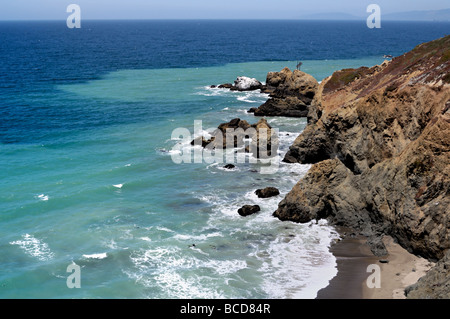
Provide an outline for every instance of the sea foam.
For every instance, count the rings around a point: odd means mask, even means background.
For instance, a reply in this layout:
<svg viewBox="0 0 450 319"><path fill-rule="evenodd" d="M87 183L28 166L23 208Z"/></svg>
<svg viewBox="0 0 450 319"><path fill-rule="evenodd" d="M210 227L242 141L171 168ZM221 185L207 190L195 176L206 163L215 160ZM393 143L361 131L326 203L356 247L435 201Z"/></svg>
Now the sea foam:
<svg viewBox="0 0 450 319"><path fill-rule="evenodd" d="M90 259L103 259L107 258L107 253L99 253L95 254L88 254L90 255L86 254L82 255L83 258Z"/></svg>
<svg viewBox="0 0 450 319"><path fill-rule="evenodd" d="M44 242L29 234L23 234L21 240L10 242L11 245L18 245L22 249L29 255L36 258L41 261L51 260L54 256L54 253L50 249L47 243Z"/></svg>

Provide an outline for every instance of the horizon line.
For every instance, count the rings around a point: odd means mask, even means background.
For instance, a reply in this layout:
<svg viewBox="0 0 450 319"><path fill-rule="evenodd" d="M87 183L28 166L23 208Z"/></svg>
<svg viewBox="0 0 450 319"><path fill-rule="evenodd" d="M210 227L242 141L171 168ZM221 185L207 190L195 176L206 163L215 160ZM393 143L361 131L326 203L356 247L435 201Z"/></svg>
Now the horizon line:
<svg viewBox="0 0 450 319"><path fill-rule="evenodd" d="M355 17L356 18L343 19L338 18L334 19L316 18L289 18L285 19L279 18L83 18L82 21L250 21L248 20L255 21L325 21L334 22L338 21L343 22L357 22L366 21L366 17ZM68 19L51 18L45 19L22 19L0 19L0 22L64 22ZM384 19L384 21L395 22L450 22L450 20L421 20L413 19L409 20L403 19L398 20L394 19Z"/></svg>

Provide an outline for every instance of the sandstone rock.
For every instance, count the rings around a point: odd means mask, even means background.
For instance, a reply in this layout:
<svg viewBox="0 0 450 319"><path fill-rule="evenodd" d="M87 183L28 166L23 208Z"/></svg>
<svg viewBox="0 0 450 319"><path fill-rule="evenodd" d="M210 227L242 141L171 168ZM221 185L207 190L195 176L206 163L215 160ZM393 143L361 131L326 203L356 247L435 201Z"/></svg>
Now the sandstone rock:
<svg viewBox="0 0 450 319"><path fill-rule="evenodd" d="M284 69L279 72L269 72L267 75L266 79L266 83L267 87L274 89L278 88L280 85L286 82L286 78L291 76L292 74L291 70L289 68L285 67Z"/></svg>
<svg viewBox="0 0 450 319"><path fill-rule="evenodd" d="M212 140L213 139L207 140L202 136L200 136L191 141L191 145L198 145L204 147L206 147L210 142L211 144Z"/></svg>
<svg viewBox="0 0 450 319"><path fill-rule="evenodd" d="M328 218L332 224L350 227L360 230L365 236L373 235L373 229L365 227L371 224L369 212L365 207L365 201L358 191L359 186L352 177L353 175L338 159L326 160L312 166L304 178L300 180L279 204L278 208L273 215L282 220L288 220L303 223L324 218Z"/></svg>
<svg viewBox="0 0 450 319"><path fill-rule="evenodd" d="M278 137L275 130L274 131L266 119L262 118L257 123L250 125L247 121L236 118L228 122L220 124L213 134L212 138L207 140L203 137L199 137L191 142L191 145L201 145L210 149L225 149L230 146L233 147L245 147L245 152L249 153L250 151L256 158L269 158L276 155L276 150L278 150ZM228 143L229 138L231 138L233 142Z"/></svg>
<svg viewBox="0 0 450 319"><path fill-rule="evenodd" d="M278 196L280 193L278 189L274 187L265 187L267 188L255 190L255 194L260 198L267 198L275 196Z"/></svg>
<svg viewBox="0 0 450 319"><path fill-rule="evenodd" d="M276 133L269 124L266 119L262 118L255 124L251 126L256 130L256 134L252 135L251 147L250 151L258 158L269 158L276 155L276 151L278 150L278 137Z"/></svg>
<svg viewBox="0 0 450 319"><path fill-rule="evenodd" d="M244 144L244 140L245 136L244 132L252 126L246 121L236 118L228 122L220 124L216 130L212 134L212 138L202 143L203 147L207 147L210 149L218 149L216 148L227 149L227 137L233 139L233 141L229 143L231 147L236 147ZM227 134L227 130L230 130L231 134Z"/></svg>
<svg viewBox="0 0 450 319"><path fill-rule="evenodd" d="M419 279L417 283L407 287L405 290L405 294L407 297L407 299L450 299L450 250L448 250L444 257L432 268L428 271L426 275Z"/></svg>
<svg viewBox="0 0 450 319"><path fill-rule="evenodd" d="M298 70L292 71L285 67L281 72L269 72L266 81L267 90L271 92L269 100L254 111L256 116L277 116L300 117L306 117L308 113L308 107L311 103L316 93L318 86L318 82L310 75Z"/></svg>
<svg viewBox="0 0 450 319"><path fill-rule="evenodd" d="M254 110L254 116L275 116L298 117L307 117L308 111L308 105L303 102L295 97L288 96L284 98L271 98L259 107Z"/></svg>
<svg viewBox="0 0 450 319"><path fill-rule="evenodd" d="M308 125L296 140L284 158L285 162L314 164L304 178L298 182L280 203L274 215L281 219L303 222L326 217L332 224L352 227L367 237L389 234L402 246L415 254L438 261L450 247L449 225L450 211L450 116L449 108L450 86L444 82L444 74L450 74L450 62L448 58L450 43L450 36L438 40L418 46L412 51L387 63L370 68L349 69L336 72L330 77L322 81L308 110Z"/></svg>
<svg viewBox="0 0 450 319"><path fill-rule="evenodd" d="M238 210L239 215L244 216L244 217L247 216L254 214L260 211L260 206L256 205L245 205Z"/></svg>
<svg viewBox="0 0 450 319"><path fill-rule="evenodd" d="M251 126L247 121L239 119L240 118L236 118L234 119L233 119L229 122L220 124L218 127L218 129L225 133L227 129L236 129L240 128L244 130L245 130L251 127Z"/></svg>
<svg viewBox="0 0 450 319"><path fill-rule="evenodd" d="M382 240L382 236L372 236L368 238L367 243L370 248L372 252L375 256L384 256L388 255L388 252L385 245ZM383 263L384 258L379 261Z"/></svg>

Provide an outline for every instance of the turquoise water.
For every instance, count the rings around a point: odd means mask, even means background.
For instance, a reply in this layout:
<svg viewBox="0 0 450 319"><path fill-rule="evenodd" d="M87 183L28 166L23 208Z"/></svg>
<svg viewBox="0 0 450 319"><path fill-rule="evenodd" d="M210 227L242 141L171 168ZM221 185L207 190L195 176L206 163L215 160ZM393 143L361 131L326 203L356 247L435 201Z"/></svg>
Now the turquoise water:
<svg viewBox="0 0 450 319"><path fill-rule="evenodd" d="M52 132L35 142L2 144L0 150L0 211L1 255L0 298L313 298L336 273L335 258L327 251L331 240L336 237L335 231L324 223L303 225L279 221L271 216L281 199L308 170L308 165L280 163L277 173L266 175L258 173L259 164L237 164L235 170L224 170L221 164L174 164L170 151L180 140L171 140L172 131L177 128L186 128L193 132L194 120L202 120L204 128L217 127L220 123L239 117L255 124L259 120L245 110L263 103L268 95L252 92L235 92L208 88L212 84L231 82L240 74L264 80L267 72L295 66L293 61L237 63L213 67L122 70L107 73L97 79L71 84L55 84L54 93L48 100L48 107L63 107L82 120L90 112L103 112L105 122L113 114L142 114L140 122L111 124L88 130L83 129ZM379 64L383 59L375 58L321 61L304 61L302 69L320 80L337 69ZM306 119L268 118L269 123L280 131L280 159L306 124ZM68 266L73 263L81 266L81 289L69 289L66 284ZM253 190L273 185L281 190L281 196L259 200ZM237 209L245 204L261 205L261 213L244 218L237 215Z"/></svg>

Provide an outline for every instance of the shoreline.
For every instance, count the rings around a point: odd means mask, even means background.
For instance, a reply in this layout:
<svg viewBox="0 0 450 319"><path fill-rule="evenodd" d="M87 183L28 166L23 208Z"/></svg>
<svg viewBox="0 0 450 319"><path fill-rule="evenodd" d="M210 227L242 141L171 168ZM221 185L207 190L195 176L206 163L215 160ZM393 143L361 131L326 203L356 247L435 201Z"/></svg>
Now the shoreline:
<svg viewBox="0 0 450 319"><path fill-rule="evenodd" d="M435 264L425 259L410 253L394 241L392 237L386 235L383 239L389 254L381 257L374 256L366 242L366 237L359 235L347 235L349 229L336 229L344 238L334 244L330 247L330 251L336 258L338 272L336 276L330 280L328 286L318 291L316 299L405 299L404 290L406 287L413 284L429 270ZM372 264L376 265L380 267L380 288L369 288L367 284L368 279L373 273L366 268Z"/></svg>

